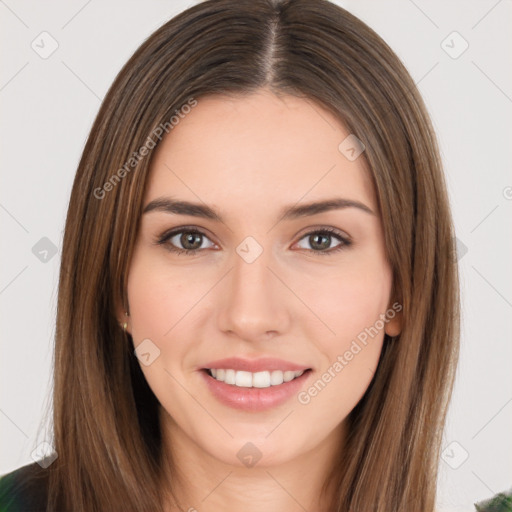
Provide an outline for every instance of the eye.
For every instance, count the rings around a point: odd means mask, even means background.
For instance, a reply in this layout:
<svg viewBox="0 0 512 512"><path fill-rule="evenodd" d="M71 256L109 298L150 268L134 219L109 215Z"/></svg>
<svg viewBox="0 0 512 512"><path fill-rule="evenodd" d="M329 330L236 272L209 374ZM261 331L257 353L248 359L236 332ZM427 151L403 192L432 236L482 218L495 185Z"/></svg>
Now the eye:
<svg viewBox="0 0 512 512"><path fill-rule="evenodd" d="M331 228L322 228L322 229L311 231L302 237L301 240L306 239L312 249L307 249L305 250L323 255L331 255L350 246L352 242L335 229ZM330 250L323 250L330 248L333 238L337 239L340 243Z"/></svg>
<svg viewBox="0 0 512 512"><path fill-rule="evenodd" d="M210 248L216 245L210 241L210 245L206 247L203 246L204 239L209 240L205 233L195 228L184 228L182 227L166 232L156 239L156 244L165 246L168 251L178 254L194 255L205 249ZM331 228L322 228L310 232L303 236L300 240L306 239L312 248L310 249L301 247L302 249L322 255L330 255L350 246L352 242L335 229ZM333 239L337 239L340 243L328 251Z"/></svg>
<svg viewBox="0 0 512 512"><path fill-rule="evenodd" d="M204 233L194 228L181 228L178 230L174 230L170 232L167 232L157 239L156 243L160 245L165 245L168 250L177 254L193 255L198 253L200 249L204 249L202 241L202 237L208 239ZM212 243L209 247L216 244ZM182 247L177 246L179 243Z"/></svg>

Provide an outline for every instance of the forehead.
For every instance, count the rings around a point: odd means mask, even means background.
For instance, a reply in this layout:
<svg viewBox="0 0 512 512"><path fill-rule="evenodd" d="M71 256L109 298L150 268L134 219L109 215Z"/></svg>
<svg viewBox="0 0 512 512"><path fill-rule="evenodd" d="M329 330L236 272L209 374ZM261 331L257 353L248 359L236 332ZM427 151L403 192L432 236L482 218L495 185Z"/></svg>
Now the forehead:
<svg viewBox="0 0 512 512"><path fill-rule="evenodd" d="M213 204L226 211L232 208L261 208L304 200L309 201L337 195L364 202L375 211L376 207L373 186L364 156L351 162L338 147L351 134L334 115L312 100L288 96L278 97L266 90L241 97L211 96L199 98L195 107L185 114L158 146L152 161L145 199L145 203L166 194Z"/></svg>

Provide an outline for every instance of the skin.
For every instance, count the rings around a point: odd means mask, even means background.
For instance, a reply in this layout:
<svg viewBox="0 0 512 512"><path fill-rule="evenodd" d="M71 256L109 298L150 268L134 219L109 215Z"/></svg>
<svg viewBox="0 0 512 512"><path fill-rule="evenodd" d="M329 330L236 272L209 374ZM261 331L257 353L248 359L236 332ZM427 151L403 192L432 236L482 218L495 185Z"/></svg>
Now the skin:
<svg viewBox="0 0 512 512"><path fill-rule="evenodd" d="M160 355L148 366L140 365L162 407L161 424L164 433L166 453L175 460L179 495L183 510L218 511L233 510L283 512L325 509L327 497L318 498L326 474L342 453L346 418L368 389L379 359L385 332L396 337L402 327L399 313L307 404L300 403L295 395L283 405L264 412L237 411L215 400L196 368L216 359L232 356L251 358L269 356L297 362L314 369L303 389L309 388L351 345L352 341L391 307L392 271L386 258L383 232L375 191L363 156L350 162L337 147L350 133L333 115L314 102L290 96L278 97L264 89L243 98L203 97L156 148L145 193L144 206L162 196L208 204L222 215L224 222L157 211L143 214L129 270L128 287L129 313L128 328L136 348L147 337L160 349ZM342 197L363 202L374 214L350 206L292 220L279 220L278 213L283 206L331 198ZM175 254L154 241L168 229L192 225L206 234L195 245L201 249L194 255ZM353 244L329 255L341 242L334 236L326 238L323 250L308 233L324 227L335 228ZM247 263L235 250L248 235L254 238L264 250L253 263ZM236 456L248 440L260 449L261 458L256 465L248 469ZM178 235L171 238L178 249L188 241ZM119 322L125 322L124 309L119 308ZM179 510L169 502L167 510Z"/></svg>

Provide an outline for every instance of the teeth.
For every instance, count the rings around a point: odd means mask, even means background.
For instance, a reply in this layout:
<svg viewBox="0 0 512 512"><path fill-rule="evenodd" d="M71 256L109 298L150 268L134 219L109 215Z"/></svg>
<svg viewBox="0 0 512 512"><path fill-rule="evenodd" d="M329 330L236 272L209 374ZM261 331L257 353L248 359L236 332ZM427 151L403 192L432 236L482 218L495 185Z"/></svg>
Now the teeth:
<svg viewBox="0 0 512 512"><path fill-rule="evenodd" d="M235 385L239 387L252 387L252 384L253 376L250 372L242 371L237 371L236 374Z"/></svg>
<svg viewBox="0 0 512 512"><path fill-rule="evenodd" d="M234 370L228 369L229 370L224 370L225 372L225 377L224 382L228 384L235 385L236 377L236 373Z"/></svg>
<svg viewBox="0 0 512 512"><path fill-rule="evenodd" d="M248 387L263 388L280 385L284 382L288 382L302 375L305 371L282 371L276 370L271 372L267 371L255 372L255 373L244 371L236 371L232 369L210 369L210 373L216 380L240 387Z"/></svg>

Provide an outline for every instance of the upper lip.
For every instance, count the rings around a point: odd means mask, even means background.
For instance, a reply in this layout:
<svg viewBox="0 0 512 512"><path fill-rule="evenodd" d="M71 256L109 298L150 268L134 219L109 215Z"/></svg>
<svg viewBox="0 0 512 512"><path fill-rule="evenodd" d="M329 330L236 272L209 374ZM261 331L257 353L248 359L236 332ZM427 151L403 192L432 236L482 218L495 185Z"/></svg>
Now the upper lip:
<svg viewBox="0 0 512 512"><path fill-rule="evenodd" d="M236 371L247 371L252 373L262 371L273 371L277 370L284 371L298 371L310 369L308 366L291 362L276 358L268 357L264 357L256 359L245 359L237 357L230 357L213 361L206 364L202 369L232 369Z"/></svg>

